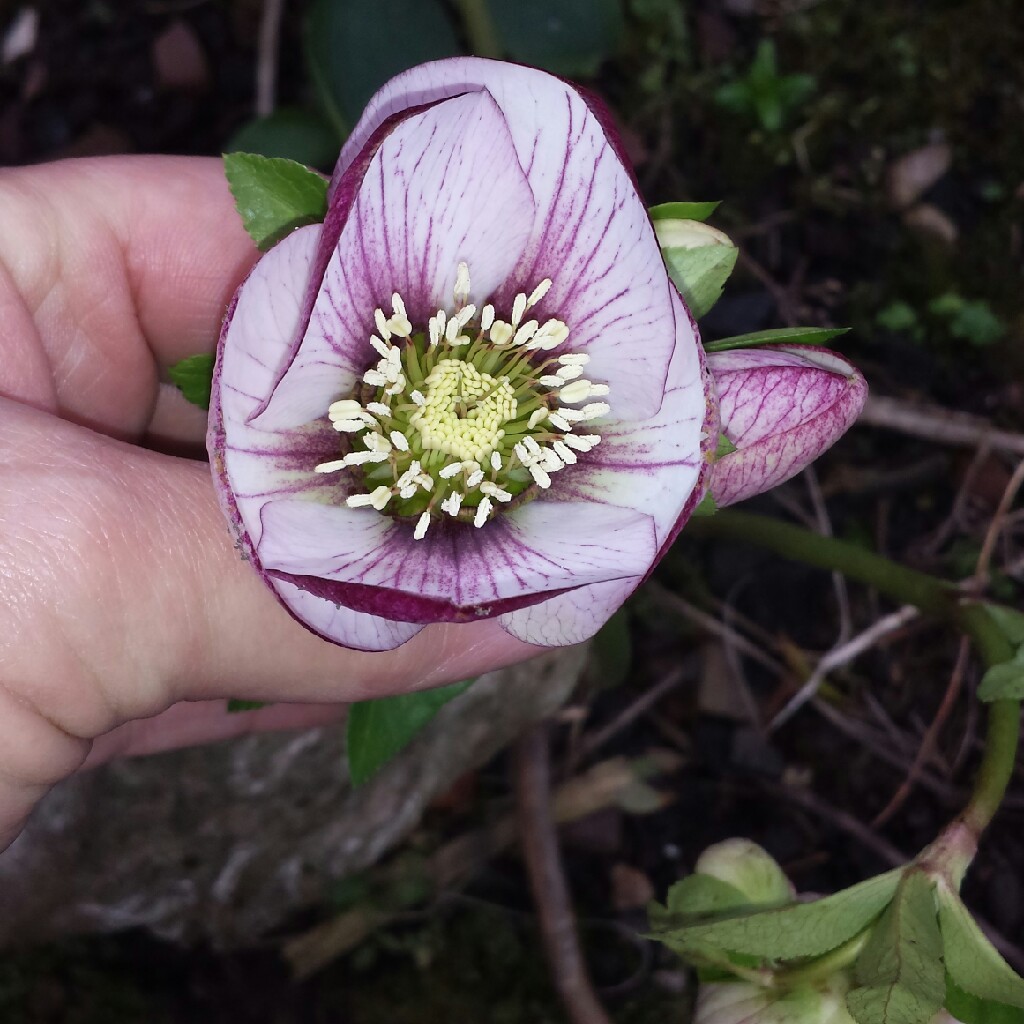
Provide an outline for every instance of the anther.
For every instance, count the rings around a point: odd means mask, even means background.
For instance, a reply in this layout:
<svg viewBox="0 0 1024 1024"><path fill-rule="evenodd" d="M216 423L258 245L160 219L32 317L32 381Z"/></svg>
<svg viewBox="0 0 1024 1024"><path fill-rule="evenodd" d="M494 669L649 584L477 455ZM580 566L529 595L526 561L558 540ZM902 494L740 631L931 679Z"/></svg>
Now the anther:
<svg viewBox="0 0 1024 1024"><path fill-rule="evenodd" d="M547 293L552 285L552 280L548 278L541 281L529 296L526 304L528 309L538 303Z"/></svg>
<svg viewBox="0 0 1024 1024"><path fill-rule="evenodd" d="M474 527L481 528L486 522L493 506L489 498L485 496L478 506L473 522Z"/></svg>

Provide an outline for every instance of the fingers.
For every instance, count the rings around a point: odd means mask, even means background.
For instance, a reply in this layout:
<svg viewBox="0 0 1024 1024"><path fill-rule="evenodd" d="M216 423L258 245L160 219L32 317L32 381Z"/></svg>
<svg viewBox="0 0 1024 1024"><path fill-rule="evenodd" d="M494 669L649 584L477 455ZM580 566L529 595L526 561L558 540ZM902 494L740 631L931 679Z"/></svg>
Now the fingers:
<svg viewBox="0 0 1024 1024"><path fill-rule="evenodd" d="M213 350L226 304L257 255L236 214L219 159L126 157L68 161L0 172L0 342L8 362L17 353L18 374L9 369L0 374L0 390L9 397L45 408L48 395L62 414L119 437L141 436L153 413L161 370L189 355Z"/></svg>
<svg viewBox="0 0 1024 1024"><path fill-rule="evenodd" d="M73 737L95 738L128 719L153 716L176 701L232 697L289 702L347 702L462 679L531 655L535 649L508 636L493 622L429 627L399 650L384 654L354 653L326 642L297 625L234 549L205 465L163 456L115 441L13 403L0 402L0 517L4 522L0 545L6 603L0 607L0 660L10 686L45 718Z"/></svg>
<svg viewBox="0 0 1024 1024"><path fill-rule="evenodd" d="M143 755L261 732L312 728L339 720L345 713L345 706L329 704L276 704L255 710L238 713L229 712L225 700L179 703L153 718L137 720L119 727L96 740L83 767L90 768L117 757Z"/></svg>

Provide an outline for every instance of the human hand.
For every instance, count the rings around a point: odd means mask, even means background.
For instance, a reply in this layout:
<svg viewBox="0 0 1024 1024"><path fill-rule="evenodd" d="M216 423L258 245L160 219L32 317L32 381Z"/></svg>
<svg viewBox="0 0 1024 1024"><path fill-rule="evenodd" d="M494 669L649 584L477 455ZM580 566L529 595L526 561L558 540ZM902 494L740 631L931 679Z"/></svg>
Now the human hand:
<svg viewBox="0 0 1024 1024"><path fill-rule="evenodd" d="M292 620L236 552L214 495L207 464L154 451L201 452L206 417L161 380L170 364L213 347L226 303L258 254L240 225L218 160L143 157L85 160L0 171L0 851L14 839L34 804L57 780L114 756L151 752L260 729L298 727L335 717L338 704L464 679L536 653L491 622L430 626L393 653L367 654L338 648L310 634ZM227 715L224 699L228 696L283 703L243 715Z"/></svg>

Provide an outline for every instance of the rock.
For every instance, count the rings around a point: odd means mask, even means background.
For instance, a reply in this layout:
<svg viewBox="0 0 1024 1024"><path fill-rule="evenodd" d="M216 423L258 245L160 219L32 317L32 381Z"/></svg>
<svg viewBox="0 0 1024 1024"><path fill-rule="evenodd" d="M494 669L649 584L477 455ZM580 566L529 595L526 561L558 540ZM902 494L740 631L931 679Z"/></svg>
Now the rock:
<svg viewBox="0 0 1024 1024"><path fill-rule="evenodd" d="M343 727L333 726L301 733L252 736L210 746L118 762L62 783L43 801L23 835L0 858L0 947L80 932L104 932L141 927L162 938L188 944L206 942L219 949L251 945L301 909L320 901L331 882L375 863L415 827L428 803L468 770L487 760L526 726L553 713L568 699L584 663L585 647L558 650L524 665L488 674L446 707L406 750L363 787L353 790L346 779Z"/></svg>

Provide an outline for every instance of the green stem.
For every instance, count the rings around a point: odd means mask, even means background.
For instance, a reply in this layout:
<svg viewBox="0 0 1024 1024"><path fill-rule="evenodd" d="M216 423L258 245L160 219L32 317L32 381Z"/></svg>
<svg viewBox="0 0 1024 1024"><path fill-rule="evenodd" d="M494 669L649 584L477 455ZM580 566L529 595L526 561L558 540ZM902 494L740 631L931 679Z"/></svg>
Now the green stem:
<svg viewBox="0 0 1024 1024"><path fill-rule="evenodd" d="M896 600L917 607L927 613L942 616L955 614L959 594L954 584L905 567L855 545L758 514L730 510L717 512L714 516L693 519L687 524L686 533L691 536L746 542L771 550L784 557L842 574L869 584Z"/></svg>
<svg viewBox="0 0 1024 1024"><path fill-rule="evenodd" d="M1015 767L1020 731L1020 702L1015 700L1001 700L993 703L990 709L983 758L970 800L963 814L964 822L976 836L980 835L994 817L1005 795Z"/></svg>
<svg viewBox="0 0 1024 1024"><path fill-rule="evenodd" d="M487 0L457 0L470 48L476 56L498 58L503 57L503 50L487 4Z"/></svg>
<svg viewBox="0 0 1024 1024"><path fill-rule="evenodd" d="M731 510L721 511L711 517L690 520L686 531L691 536L746 542L771 550L781 556L840 573L868 584L897 601L914 606L928 614L951 621L970 637L988 667L1010 661L1014 650L980 602L966 600L953 583L905 567L846 542L756 514ZM984 754L972 794L964 813L953 825L966 825L975 839L992 820L1004 796L1015 766L1020 730L1020 701L1004 700L991 704Z"/></svg>

